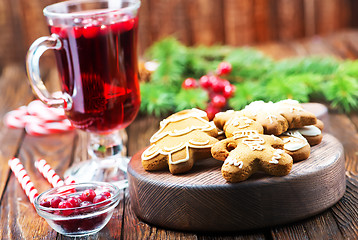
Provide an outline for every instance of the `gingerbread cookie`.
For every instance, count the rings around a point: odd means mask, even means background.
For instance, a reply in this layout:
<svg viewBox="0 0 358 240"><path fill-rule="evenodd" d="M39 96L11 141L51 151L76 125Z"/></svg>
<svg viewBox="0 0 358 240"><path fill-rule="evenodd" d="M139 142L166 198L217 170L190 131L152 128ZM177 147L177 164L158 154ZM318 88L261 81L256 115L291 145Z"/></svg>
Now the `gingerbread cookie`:
<svg viewBox="0 0 358 240"><path fill-rule="evenodd" d="M239 111L227 110L229 111L217 113L214 119L215 126L216 125L219 129L223 129L224 133L225 133L226 137L232 137L236 132L248 129L257 131L259 134L263 134L264 130L261 124L254 120L246 116L243 112Z"/></svg>
<svg viewBox="0 0 358 240"><path fill-rule="evenodd" d="M306 139L296 130L291 130L286 132L279 136L279 138L283 141L284 145L284 150L292 157L294 162L295 162L307 159L310 155L310 146Z"/></svg>
<svg viewBox="0 0 358 240"><path fill-rule="evenodd" d="M305 126L310 125L316 124L317 120L314 114L307 111L302 108L298 101L287 99L274 103L270 102L256 101L251 103L242 110L243 114L252 119L259 122L264 128L264 134L272 134L277 136L281 134L289 129L301 128Z"/></svg>
<svg viewBox="0 0 358 240"><path fill-rule="evenodd" d="M206 112L196 109L189 110L184 110L174 114L160 122L160 129L150 138L150 146L141 154L142 164L145 170L158 170L167 168L169 165L169 169L172 174L176 174L186 172L192 168L195 161L201 159L211 157L211 146L217 142L218 131L215 125L211 122L209 122Z"/></svg>
<svg viewBox="0 0 358 240"><path fill-rule="evenodd" d="M320 120L317 119L317 123L314 125L305 126L301 128L297 129L297 130L301 135L307 139L308 143L312 146L319 144L322 140L323 136L322 131L324 127L324 123Z"/></svg>
<svg viewBox="0 0 358 240"><path fill-rule="evenodd" d="M221 171L224 178L229 182L237 182L244 181L257 171L262 170L268 174L276 176L283 176L288 174L291 170L293 162L292 157L283 150L284 144L282 140L272 135L266 135L260 134L255 130L241 130L243 131L238 131L231 137L220 141L213 146L211 150L213 157L224 162Z"/></svg>

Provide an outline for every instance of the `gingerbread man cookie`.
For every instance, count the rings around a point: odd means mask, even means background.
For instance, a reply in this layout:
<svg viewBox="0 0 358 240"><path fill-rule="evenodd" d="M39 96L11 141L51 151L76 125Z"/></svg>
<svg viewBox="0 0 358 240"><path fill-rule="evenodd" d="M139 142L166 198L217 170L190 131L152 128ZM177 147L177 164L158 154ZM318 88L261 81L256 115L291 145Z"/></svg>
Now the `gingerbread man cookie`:
<svg viewBox="0 0 358 240"><path fill-rule="evenodd" d="M274 103L270 102L256 101L251 103L242 110L243 114L252 119L259 122L264 128L264 134L272 134L277 136L288 130L288 129L301 128L305 126L310 125L316 124L317 120L315 115L303 109L300 105L298 101L287 99Z"/></svg>
<svg viewBox="0 0 358 240"><path fill-rule="evenodd" d="M262 170L268 174L276 176L283 176L288 174L291 170L293 162L292 157L283 150L284 144L281 139L272 135L266 135L260 134L255 130L243 130L238 132L232 137L228 138L217 143L212 147L211 151L214 158L220 160L224 161L221 171L224 178L229 182L237 182L244 181L257 171Z"/></svg>
<svg viewBox="0 0 358 240"><path fill-rule="evenodd" d="M218 131L215 125L211 122L209 122L206 112L196 109L189 110L184 110L174 114L160 122L160 129L151 137L150 141L151 145L142 153L141 157L143 166L146 171L165 169L168 165L171 173L176 174L186 172L192 168L195 161L201 159L211 157L211 148L217 141Z"/></svg>

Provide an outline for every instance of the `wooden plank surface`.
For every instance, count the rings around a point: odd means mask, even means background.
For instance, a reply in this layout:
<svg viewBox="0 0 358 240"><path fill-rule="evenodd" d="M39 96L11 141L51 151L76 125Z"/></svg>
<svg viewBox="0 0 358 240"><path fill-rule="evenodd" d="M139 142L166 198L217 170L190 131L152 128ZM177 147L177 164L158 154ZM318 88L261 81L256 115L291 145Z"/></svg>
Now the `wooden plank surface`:
<svg viewBox="0 0 358 240"><path fill-rule="evenodd" d="M127 194L120 203L108 225L99 233L87 239L211 239L215 240L264 239L358 239L358 157L357 153L358 139L358 112L348 115L331 111L329 117L331 127L326 130L340 140L345 150L345 161L347 181L347 189L342 199L331 208L319 214L307 219L286 225L252 231L228 233L181 232L160 228L144 222L137 218L132 210L130 201ZM24 135L23 131L7 129L1 121L0 126L0 191L1 195L0 218L0 239L71 239L58 234L49 227L35 212L7 165L7 160L15 155L20 157L34 182L41 192L50 187L35 170L33 166L33 161L40 156L47 158L60 175L74 160L79 139L74 134L64 135L57 135L52 138L37 138ZM257 47L263 52L278 59L299 55L303 56L314 54L343 58L358 59L358 31L344 31L335 34L309 39L283 43L272 43ZM0 117L2 118L6 112L27 103L34 98L27 83L23 66L15 66L3 69L0 84ZM147 145L150 136L157 130L159 118L139 116L135 122L127 129L128 135L128 153L132 155Z"/></svg>

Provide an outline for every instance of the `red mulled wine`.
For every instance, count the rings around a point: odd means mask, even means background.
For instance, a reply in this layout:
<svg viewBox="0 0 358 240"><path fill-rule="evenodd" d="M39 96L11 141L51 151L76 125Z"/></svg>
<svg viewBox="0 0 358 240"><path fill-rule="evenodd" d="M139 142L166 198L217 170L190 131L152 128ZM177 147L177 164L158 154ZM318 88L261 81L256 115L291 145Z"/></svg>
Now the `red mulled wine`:
<svg viewBox="0 0 358 240"><path fill-rule="evenodd" d="M91 132L106 133L116 129L123 128L133 121L139 109L140 103L140 95L137 71L137 51L136 53L138 19L126 16L123 16L120 21L112 22L108 19L103 18L89 19L78 19L78 26L51 26L51 32L59 35L63 45L61 50L55 51L57 63L62 83L62 91L68 94L72 99L72 107L65 112L67 116L76 128Z"/></svg>

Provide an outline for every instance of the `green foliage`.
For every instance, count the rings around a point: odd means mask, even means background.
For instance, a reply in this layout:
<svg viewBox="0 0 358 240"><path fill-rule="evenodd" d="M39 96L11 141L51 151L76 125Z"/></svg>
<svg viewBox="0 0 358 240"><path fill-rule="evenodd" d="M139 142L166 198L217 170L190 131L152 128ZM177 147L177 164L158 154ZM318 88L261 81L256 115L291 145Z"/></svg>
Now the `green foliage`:
<svg viewBox="0 0 358 240"><path fill-rule="evenodd" d="M325 88L324 95L329 102L330 100L332 108L337 108L346 112L349 112L353 110L358 108L358 79L342 73L339 73L333 77L330 81L325 82Z"/></svg>
<svg viewBox="0 0 358 240"><path fill-rule="evenodd" d="M272 78L267 84L265 90L264 97L266 101L271 101L275 102L280 100L289 99L294 99L300 102L305 102L309 101L308 93L309 95L309 89L299 76L292 75L292 76L277 75L277 76Z"/></svg>
<svg viewBox="0 0 358 240"><path fill-rule="evenodd" d="M269 58L265 56L261 53L253 49L249 48L239 48L232 51L226 56L224 60L231 63L233 69L232 71L230 80L236 82L240 81L244 79L247 80L258 79L269 72L270 69L272 69L274 62Z"/></svg>
<svg viewBox="0 0 358 240"><path fill-rule="evenodd" d="M176 111L182 111L180 110L195 108L206 109L207 103L209 98L207 92L200 88L196 88L198 89L183 89L175 96Z"/></svg>
<svg viewBox="0 0 358 240"><path fill-rule="evenodd" d="M148 51L147 55L152 59L159 63L158 67L151 77L151 81L155 83L166 84L179 88L183 80L182 76L186 68L187 56L187 52L186 48L173 38L168 38L154 44Z"/></svg>
<svg viewBox="0 0 358 240"><path fill-rule="evenodd" d="M147 114L152 114L159 117L160 116L168 113L172 111L175 107L174 99L176 95L175 91L165 85L152 82L150 83L141 83L140 87L141 93L141 102L140 111Z"/></svg>
<svg viewBox="0 0 358 240"><path fill-rule="evenodd" d="M228 101L228 108L240 109L249 103L256 100L275 101L290 98L303 102L315 100L330 102L332 107L347 112L358 110L358 61L342 61L329 57L316 57L292 58L279 61L274 61L257 50L250 48L235 48L226 46L196 47L185 47L173 38L167 38L154 44L147 53L147 58L158 62L159 66L151 77L151 82L141 84L142 102L141 111L150 114L161 115L171 112L194 107L205 109L208 101L208 94L202 89L185 90L181 88L182 83L186 78L191 77L198 79L205 74L215 73L218 64L222 61L226 61L232 64L232 72L226 78L237 87L233 97Z"/></svg>
<svg viewBox="0 0 358 240"><path fill-rule="evenodd" d="M234 109L241 109L251 102L257 100L261 100L261 96L263 96L263 92L264 88L262 86L261 87L259 82L249 81L245 81L245 82L238 84L234 84L236 89L234 96L230 99L229 100L229 106L230 106Z"/></svg>

